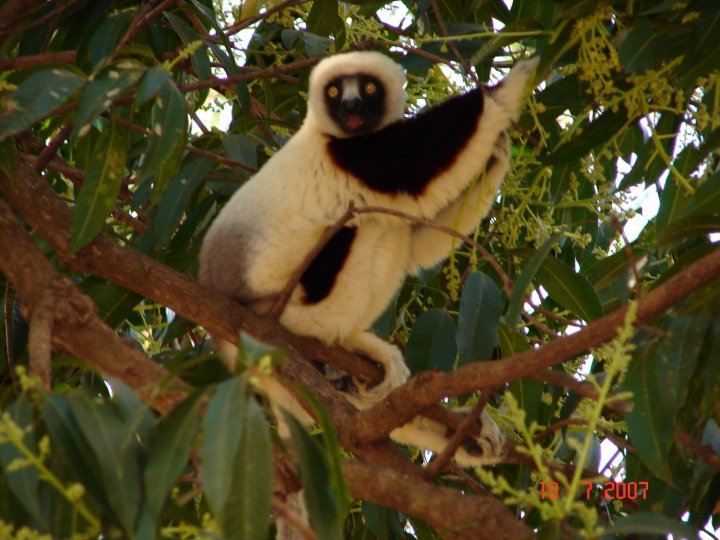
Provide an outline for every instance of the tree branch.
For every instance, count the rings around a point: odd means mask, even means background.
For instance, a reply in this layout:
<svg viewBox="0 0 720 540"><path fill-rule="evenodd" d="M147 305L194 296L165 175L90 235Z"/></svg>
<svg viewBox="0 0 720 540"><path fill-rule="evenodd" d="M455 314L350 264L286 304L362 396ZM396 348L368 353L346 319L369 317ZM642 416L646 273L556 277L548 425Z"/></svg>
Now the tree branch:
<svg viewBox="0 0 720 540"><path fill-rule="evenodd" d="M612 339L624 322L627 305L587 325L579 332L554 340L539 348L527 351L501 360L472 363L448 373L420 373L401 387L392 391L384 401L359 414L355 425L356 435L360 440L371 441L383 436L409 420L426 407L448 397L458 396L478 389L495 387L525 377L575 356ZM715 280L720 274L720 248L693 263L677 274L639 299L635 327L643 325L683 299L693 291Z"/></svg>
<svg viewBox="0 0 720 540"><path fill-rule="evenodd" d="M531 532L525 525L514 519L507 520L508 510L504 505L490 496L464 494L453 489L437 486L401 475L394 471L355 461L345 460L342 464L343 475L351 486L353 496L380 504L396 508L411 515L421 516L448 540L460 540L490 538L501 540L517 540L531 537Z"/></svg>
<svg viewBox="0 0 720 540"><path fill-rule="evenodd" d="M185 397L185 393L176 389L159 390L171 379L165 369L150 360L140 351L120 339L113 330L100 321L91 300L80 292L69 279L58 274L38 249L28 234L18 222L5 202L0 201L0 269L14 285L17 291L25 318L33 325L38 324L39 328L31 329L31 339L36 340L32 350L34 369L38 363L41 376L49 386L49 374L46 341L50 338L54 349L66 352L84 360L108 374L126 381L138 390L141 396L158 410L166 412Z"/></svg>
<svg viewBox="0 0 720 540"><path fill-rule="evenodd" d="M371 443L358 442L354 437L352 428L357 412L330 384L324 376L301 359L331 359L334 365L346 364L354 374L371 364L338 347L326 348L316 340L292 335L268 318L261 318L242 306L153 260L99 237L74 255L67 250L73 213L57 196L42 177L36 174L26 162L20 161L13 183L0 172L0 189L16 209L53 247L62 263L77 271L89 273L103 277L171 307L182 317L202 323L212 334L236 343L239 331L245 331L262 341L276 345L284 350L288 359L281 370L281 375L312 389L330 412L342 446L373 465L382 476L399 478L414 485L424 482L422 473L387 439ZM520 531L513 538L528 538L529 532L502 503L492 498L478 498L424 483L432 508L424 507L414 494L397 496L397 488L391 483L380 489L373 489L372 501L424 519L444 530L469 519L467 508L485 508L493 520L484 522L483 533L473 538L501 538L502 531ZM54 348L73 351L76 356L93 355L88 361L140 389L163 379L164 371L137 350L124 344L125 349L115 350L107 345L118 339L111 329L84 328L80 333L81 324L69 319L55 333ZM157 367L163 376L129 376L121 370L136 370L147 363ZM365 497L367 488L362 479L351 477L348 481L351 492L358 497ZM448 510L436 519L426 514L438 505ZM22 265L10 280L23 279ZM95 334L92 342L85 334ZM68 342L57 340L62 334ZM483 512L474 512L474 516L484 516Z"/></svg>

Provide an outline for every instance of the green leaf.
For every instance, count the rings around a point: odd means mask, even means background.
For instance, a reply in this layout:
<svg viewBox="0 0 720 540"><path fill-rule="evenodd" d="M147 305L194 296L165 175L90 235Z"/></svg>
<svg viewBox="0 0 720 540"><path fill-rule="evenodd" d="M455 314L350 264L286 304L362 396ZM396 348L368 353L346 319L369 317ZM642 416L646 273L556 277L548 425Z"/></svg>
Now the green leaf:
<svg viewBox="0 0 720 540"><path fill-rule="evenodd" d="M146 71L137 87L135 95L135 100L137 105L141 106L155 95L163 85L172 84L172 82L167 71L166 71L160 67L152 67Z"/></svg>
<svg viewBox="0 0 720 540"><path fill-rule="evenodd" d="M184 98L174 84L168 80L158 88L158 94L152 109L151 118L151 134L144 164L138 178L140 182L154 177L154 186L152 201L157 202L165 191L168 183L173 174L177 171L186 144L187 132L187 117Z"/></svg>
<svg viewBox="0 0 720 540"><path fill-rule="evenodd" d="M536 250L528 263L523 269L522 273L515 282L512 297L509 304L505 319L510 326L514 326L519 322L528 289L539 268L553 247L561 237L559 233L547 239L540 248Z"/></svg>
<svg viewBox="0 0 720 540"><path fill-rule="evenodd" d="M636 533L647 535L659 535L664 538L670 535L678 539L695 539L699 538L699 533L696 528L680 521L669 517L663 514L651 512L641 512L621 517L610 527L604 531L603 539L618 538L615 535Z"/></svg>
<svg viewBox="0 0 720 540"><path fill-rule="evenodd" d="M687 202L687 195L683 188L678 184L672 175L669 175L666 182L660 198L660 204L656 219L656 235L660 236L669 224L676 220L682 214Z"/></svg>
<svg viewBox="0 0 720 540"><path fill-rule="evenodd" d="M681 217L663 229L663 232L657 236L656 241L657 246L673 244L684 240L703 236L720 231L720 215L698 214L692 214L685 217Z"/></svg>
<svg viewBox="0 0 720 540"><path fill-rule="evenodd" d="M626 175L621 182L620 189L625 189L642 181L648 187L667 174L667 163L658 156L655 147L657 143L648 137L646 144L637 153L638 157L631 172ZM684 120L681 115L670 112L664 112L656 123L654 129L660 143L667 155L673 155L673 150L677 142L677 135L680 131Z"/></svg>
<svg viewBox="0 0 720 540"><path fill-rule="evenodd" d="M286 358L283 350L276 347L257 340L245 332L241 332L240 337L240 345L238 348L238 355L245 366L257 365L266 358L270 359L272 365L276 366L284 363Z"/></svg>
<svg viewBox="0 0 720 540"><path fill-rule="evenodd" d="M12 180L14 178L17 168L17 156L15 142L12 138L7 138L0 141L0 169L6 176Z"/></svg>
<svg viewBox="0 0 720 540"><path fill-rule="evenodd" d="M542 2L538 2L533 0L517 0L512 3L511 10L512 17L516 20L530 19L540 23L546 28L551 28L554 22L563 8L564 4L555 0L546 0Z"/></svg>
<svg viewBox="0 0 720 540"><path fill-rule="evenodd" d="M200 40L200 37L179 17L170 12L166 11L162 13L186 46L193 42ZM207 49L201 47L191 55L191 62L196 76L202 80L209 79L212 75L210 63L207 53Z"/></svg>
<svg viewBox="0 0 720 540"><path fill-rule="evenodd" d="M203 441L201 452L203 462L202 477L203 488L210 507L221 522L231 493L232 477L229 471L237 454L244 427L246 400L246 384L243 378L234 377L218 385L207 407L203 422Z"/></svg>
<svg viewBox="0 0 720 540"><path fill-rule="evenodd" d="M547 420L543 417L549 413L550 408L542 402L542 397L545 392L545 384L539 381L527 379L521 379L511 382L507 389L514 395L520 406L525 412L527 426L534 422L541 424ZM505 324L500 324L498 330L499 342L502 358L506 358L531 349L526 337L522 335L516 330Z"/></svg>
<svg viewBox="0 0 720 540"><path fill-rule="evenodd" d="M204 158L193 158L187 162L173 178L158 205L158 211L152 222L151 226L146 233L147 240L154 245L164 244L168 242L189 205L192 197L202 185L208 172L212 166L212 162Z"/></svg>
<svg viewBox="0 0 720 540"><path fill-rule="evenodd" d="M586 279L569 267L552 257L547 257L538 270L538 277L541 284L548 292L550 296L554 301L578 315L584 320L589 322L602 316L603 310L596 291Z"/></svg>
<svg viewBox="0 0 720 540"><path fill-rule="evenodd" d="M703 182L689 198L683 210L683 215L703 214L720 215L720 171L718 171Z"/></svg>
<svg viewBox="0 0 720 540"><path fill-rule="evenodd" d="M665 335L659 345L657 355L657 364L655 370L657 380L656 384L665 409L672 415L665 421L672 421L685 402L690 381L692 375L706 335L710 320L707 315L685 316L675 314L670 321Z"/></svg>
<svg viewBox="0 0 720 540"><path fill-rule="evenodd" d="M145 500L138 523L136 537L141 538L153 538L159 525L157 520L171 489L188 463L193 439L198 431L200 406L205 391L201 390L187 398L168 415L161 420L149 446L148 453L143 475L145 490Z"/></svg>
<svg viewBox="0 0 720 540"><path fill-rule="evenodd" d="M672 478L668 461L668 454L672 445L674 428L673 423L669 420L672 416L665 406L662 397L663 390L658 387L656 376L657 366L657 348L651 345L646 346L635 354L622 388L633 393L633 409L625 415L632 443L642 461L654 475L666 481Z"/></svg>
<svg viewBox="0 0 720 540"><path fill-rule="evenodd" d="M135 421L122 418L114 404L106 401L96 401L84 391L74 391L68 397L68 403L86 442L92 450L96 462L99 466L101 481L109 503L115 516L127 534L131 539L135 528L135 523L142 498L142 488L140 462L141 458L141 448L138 440Z"/></svg>
<svg viewBox="0 0 720 540"><path fill-rule="evenodd" d="M291 414L285 413L284 417L292 437L293 445L299 457L301 478L303 486L305 501L309 514L311 526L316 533L319 540L337 540L343 537L343 528L345 517L341 511L341 504L331 487L332 483L331 465L328 460L328 456L319 443L307 433L303 426ZM348 504L344 500L342 504Z"/></svg>
<svg viewBox="0 0 720 540"><path fill-rule="evenodd" d="M336 47L341 49L344 39L345 27L343 22L338 13L339 6L337 0L317 0L313 2L307 21L308 30L313 33L322 36L327 36L334 35L337 42Z"/></svg>
<svg viewBox="0 0 720 540"><path fill-rule="evenodd" d="M142 300L142 296L116 284L100 278L90 277L78 285L84 293L91 297L98 309L99 314L102 320L109 326L114 328L125 320L131 314L134 307Z"/></svg>
<svg viewBox="0 0 720 540"><path fill-rule="evenodd" d="M330 486L337 502L338 520L343 522L350 510L350 503L351 499L342 472L341 462L342 450L338 441L334 426L326 409L315 395L303 387L298 387L298 390L306 401L310 404L314 412L314 416L320 429L324 445L323 449L326 455L329 472Z"/></svg>
<svg viewBox="0 0 720 540"><path fill-rule="evenodd" d="M104 128L95 146L86 176L77 198L74 219L72 229L71 250L75 252L92 240L103 228L107 218L115 207L117 197L125 170L127 151L129 144L129 131L114 118Z"/></svg>
<svg viewBox="0 0 720 540"><path fill-rule="evenodd" d="M96 501L100 503L105 511L111 512L107 491L103 486L98 459L86 440L70 407L67 399L50 393L44 395L42 406L42 412L53 446L63 453L67 457L71 468L86 490Z"/></svg>
<svg viewBox="0 0 720 540"><path fill-rule="evenodd" d="M113 54L120 39L125 33L133 18L133 12L128 10L112 15L105 19L98 25L89 41L87 48L87 55L90 62L93 66L97 66L101 62Z"/></svg>
<svg viewBox="0 0 720 540"><path fill-rule="evenodd" d="M138 81L142 74L142 70L131 68L123 68L115 66L109 68L87 84L85 86L78 102L73 129L71 137L76 138L84 127L96 118L103 111L111 107L113 99L117 97L127 88Z"/></svg>
<svg viewBox="0 0 720 540"><path fill-rule="evenodd" d="M704 418L710 417L720 401L720 364L717 360L720 356L720 321L713 320L711 324L709 332L709 336L698 359L699 365L698 375L702 386L701 390L702 394L699 401L698 414Z"/></svg>
<svg viewBox="0 0 720 540"><path fill-rule="evenodd" d="M90 125L89 130L73 142L75 143L72 149L72 159L71 164L82 170L87 171L94 154L94 148L100 135L100 131L94 126Z"/></svg>
<svg viewBox="0 0 720 540"><path fill-rule="evenodd" d="M445 310L434 308L423 313L418 317L411 334L405 352L406 362L412 373L437 368L447 372L453 369L457 352L455 325L451 317Z"/></svg>
<svg viewBox="0 0 720 540"><path fill-rule="evenodd" d="M459 309L458 320L457 342L459 359L461 365L474 361L491 359L498 342L498 326L502 309L502 300L500 291L495 283L490 277L482 273L474 272L468 275L463 288Z"/></svg>
<svg viewBox="0 0 720 540"><path fill-rule="evenodd" d="M68 70L56 68L35 72L23 81L14 93L10 95L5 106L7 112L0 116L0 140L28 129L32 124L64 103L85 83L85 79Z"/></svg>
<svg viewBox="0 0 720 540"><path fill-rule="evenodd" d="M39 488L39 477L37 469L30 464L9 472L8 467L17 460L26 460L25 456L13 445L8 441L4 440L0 445L0 463L3 467L2 478L26 510L44 531L48 530L47 516L40 499ZM23 432L22 442L30 451L37 455L38 451L33 427L33 414L27 395L23 394L5 410L9 419Z"/></svg>
<svg viewBox="0 0 720 540"><path fill-rule="evenodd" d="M257 168L257 152L255 147L249 139L242 135L229 135L223 138L223 142L226 154L229 158L253 168Z"/></svg>
<svg viewBox="0 0 720 540"><path fill-rule="evenodd" d="M328 36L332 35L335 30L337 22L339 18L338 11L339 6L337 0L321 0L313 2L307 21L307 26L308 30L317 35Z"/></svg>
<svg viewBox="0 0 720 540"><path fill-rule="evenodd" d="M273 462L271 438L263 410L254 399L249 399L244 409L245 416L242 423L244 427L237 452L232 463L231 490L224 509L219 520L226 539L233 540L267 540L270 521L271 502L273 485Z"/></svg>
<svg viewBox="0 0 720 540"><path fill-rule="evenodd" d="M495 36L485 42L471 57L469 63L472 65L477 65L489 56L494 54L499 50L513 43L517 42L517 37L510 35L509 37L505 34L509 33L533 30L541 30L543 26L534 20L513 20L496 33Z"/></svg>
<svg viewBox="0 0 720 540"><path fill-rule="evenodd" d="M626 110L622 107L617 112L611 111L606 111L598 118L583 127L583 131L569 141L562 144L549 154L543 158L543 162L550 165L561 165L573 162L587 155L591 150L604 145L613 138L618 131L628 122Z"/></svg>
<svg viewBox="0 0 720 540"><path fill-rule="evenodd" d="M650 20L643 19L628 32L620 42L618 49L619 60L624 69L633 74L641 74L648 70L657 68L668 59L681 53L687 37L688 31L673 25L654 23Z"/></svg>
<svg viewBox="0 0 720 540"><path fill-rule="evenodd" d="M507 358L526 351L530 349L530 346L526 337L507 324L502 323L498 325L498 340L502 358Z"/></svg>
<svg viewBox="0 0 720 540"><path fill-rule="evenodd" d="M308 57L313 57L327 54L332 43L331 39L327 37L318 35L311 32L303 32L302 36Z"/></svg>

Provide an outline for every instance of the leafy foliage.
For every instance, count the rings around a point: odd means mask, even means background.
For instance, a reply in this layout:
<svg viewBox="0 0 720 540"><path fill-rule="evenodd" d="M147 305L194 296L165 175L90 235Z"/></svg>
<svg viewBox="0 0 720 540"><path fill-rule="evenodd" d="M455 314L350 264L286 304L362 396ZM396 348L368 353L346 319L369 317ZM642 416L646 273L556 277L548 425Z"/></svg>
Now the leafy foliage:
<svg viewBox="0 0 720 540"><path fill-rule="evenodd" d="M720 76L720 18L715 1L513 1L396 3L326 0L244 5L241 12L207 0L156 3L79 0L65 3L41 2L0 28L0 169L12 178L20 160L30 160L75 212L70 246L76 252L101 234L182 272L193 274L204 231L227 199L299 127L306 109L303 96L310 68L326 54L353 47L373 47L388 52L409 70L411 109L416 110L473 84L470 68L483 81L496 81L517 57L540 56L538 84L513 136L513 166L491 215L443 267L408 280L377 328L405 349L410 369L450 371L470 362L511 357L572 333L650 291L715 249L720 223ZM28 328L6 277L0 353L0 537L21 537L29 529L53 538L198 538L207 534L231 538L267 538L271 531L273 455L282 446L252 389L251 371L230 376L209 349L202 328L129 289L70 269L38 238L42 250L94 301L104 321L188 384L188 397L167 416L158 416L124 383L104 377L76 358L55 354L51 392L39 392L26 375ZM542 537L666 534L689 537L705 527L720 529L720 362L720 287L715 283L682 299L666 314L636 331L630 315L614 341L554 367L554 375L583 378L593 391L589 396L555 378L514 379L491 400L492 413L515 437L522 458L477 473L478 479ZM340 449L321 406L320 438L289 421L311 517L319 538L436 538L439 534L417 517L365 501L351 505L340 472ZM607 481L646 487L634 496L608 496ZM600 441L616 458L599 469L592 461ZM542 497L541 486L555 484L557 498ZM0 9L2 15L18 2L9 0ZM227 128L207 127L222 117ZM456 487L456 477L441 480Z"/></svg>

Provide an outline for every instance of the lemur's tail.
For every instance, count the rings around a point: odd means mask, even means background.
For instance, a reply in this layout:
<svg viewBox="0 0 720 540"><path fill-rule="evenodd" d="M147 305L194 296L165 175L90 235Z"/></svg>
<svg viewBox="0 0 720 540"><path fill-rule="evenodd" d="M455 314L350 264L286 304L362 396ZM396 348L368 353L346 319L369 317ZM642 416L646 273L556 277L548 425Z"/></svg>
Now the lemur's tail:
<svg viewBox="0 0 720 540"><path fill-rule="evenodd" d="M518 62L513 68L506 78L488 89L490 96L509 113L512 119L517 119L522 108L522 102L528 80L532 77L540 59L536 57L531 59Z"/></svg>

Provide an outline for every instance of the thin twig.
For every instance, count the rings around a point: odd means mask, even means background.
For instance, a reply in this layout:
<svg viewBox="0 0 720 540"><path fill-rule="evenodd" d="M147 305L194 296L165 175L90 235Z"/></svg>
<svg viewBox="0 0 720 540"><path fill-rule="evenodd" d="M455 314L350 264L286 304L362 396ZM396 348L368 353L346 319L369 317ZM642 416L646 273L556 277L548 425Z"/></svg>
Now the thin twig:
<svg viewBox="0 0 720 540"><path fill-rule="evenodd" d="M532 315L523 312L521 315L525 318L534 326L539 330L549 336L555 339L558 335L556 332L543 323L538 319Z"/></svg>
<svg viewBox="0 0 720 540"><path fill-rule="evenodd" d="M69 6L77 2L77 0L67 0L66 2L59 4L56 8L44 15L23 26L18 26L6 24L0 28L0 36L12 34L18 34L41 25L59 15ZM24 12L23 17L27 16Z"/></svg>
<svg viewBox="0 0 720 540"><path fill-rule="evenodd" d="M185 149L190 153L216 161L225 165L242 169L246 171L254 173L258 170L250 166L227 157L206 150L200 149L189 144Z"/></svg>
<svg viewBox="0 0 720 540"><path fill-rule="evenodd" d="M712 446L708 444L703 444L699 442L686 432L678 430L675 434L675 440L693 452L703 461L708 465L716 469L720 469L720 454L714 451Z"/></svg>
<svg viewBox="0 0 720 540"><path fill-rule="evenodd" d="M543 441L548 436L569 426L584 426L588 423L586 420L579 418L566 418L551 425L533 437L533 442L537 444Z"/></svg>
<svg viewBox="0 0 720 540"><path fill-rule="evenodd" d="M418 56L428 59L432 62L446 65L453 67L452 62L447 59L403 42L397 42L381 39L369 39L357 44L354 48L359 49L367 49L371 45L387 48L395 47L400 48Z"/></svg>
<svg viewBox="0 0 720 540"><path fill-rule="evenodd" d="M48 164L52 160L60 146L69 136L72 130L72 124L65 124L52 138L49 142L36 158L34 167L36 172L40 173Z"/></svg>
<svg viewBox="0 0 720 540"><path fill-rule="evenodd" d="M323 56L318 56L291 63L260 70L253 70L224 78L218 78L214 77L207 80L199 81L177 86L181 92L188 92L200 89L222 87L231 87L237 84L263 78L267 78L278 77L285 74L301 70L315 65L322 60Z"/></svg>
<svg viewBox="0 0 720 540"><path fill-rule="evenodd" d="M275 13L307 2L309 0L287 0L273 7L258 15L243 19L225 29L224 32L227 37L237 33L253 24L269 17Z"/></svg>
<svg viewBox="0 0 720 540"><path fill-rule="evenodd" d="M462 55L453 41L448 41L447 44L448 49L453 53L453 55L464 70L471 78L476 85L480 85L480 82L476 74L466 60ZM436 20L444 37L448 37L448 31L447 26L438 5L437 0L431 0L431 3Z"/></svg>
<svg viewBox="0 0 720 540"><path fill-rule="evenodd" d="M268 314L271 318L278 318L285 308L293 291L301 279L307 269L313 261L332 238L336 234L354 217L355 210L353 201L351 201L347 210L332 226L326 229L311 251L307 253L303 260L290 277L286 285L274 303Z"/></svg>
<svg viewBox="0 0 720 540"><path fill-rule="evenodd" d="M562 316L549 309L539 306L530 303L535 311L545 316L545 317L556 321L567 326L571 326L581 328L584 326L580 323Z"/></svg>
<svg viewBox="0 0 720 540"><path fill-rule="evenodd" d="M132 42L147 24L157 17L166 9L177 0L166 0L153 9L151 3L141 4L141 8L128 29L118 43L115 49L117 52L125 46Z"/></svg>
<svg viewBox="0 0 720 540"><path fill-rule="evenodd" d="M409 221L413 223L429 227L445 233L458 239L466 243L478 251L483 259L489 264L498 275L503 283L503 287L506 291L513 289L513 282L505 272L498 262L486 248L469 236L449 227L438 224L430 220L418 217L399 211L381 207L369 206L355 209L355 214L372 213L380 213L395 216Z"/></svg>
<svg viewBox="0 0 720 540"><path fill-rule="evenodd" d="M489 252L481 245L470 237L455 230L426 219L413 216L404 212L381 207L368 206L359 208L355 208L352 200L347 210L335 223L324 232L314 247L305 257L301 263L292 274L283 290L279 295L269 313L270 317L277 318L283 312L292 292L300 281L304 273L312 262L334 235L354 217L359 214L376 213L386 214L405 219L413 223L433 228L455 237L477 249L481 255L493 268L510 290L512 290L512 282L499 264Z"/></svg>
<svg viewBox="0 0 720 540"><path fill-rule="evenodd" d="M553 385L566 388L575 393L590 399L597 400L599 396L596 388L587 382L581 381L562 371L556 371L548 369L531 374L526 378L542 382L546 382ZM621 412L626 412L628 408L628 404L623 400L618 399L611 396L606 403L606 407L613 410Z"/></svg>

